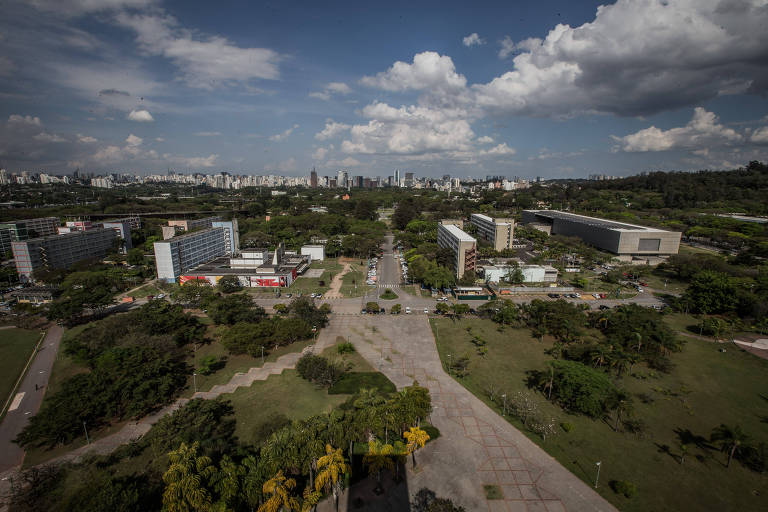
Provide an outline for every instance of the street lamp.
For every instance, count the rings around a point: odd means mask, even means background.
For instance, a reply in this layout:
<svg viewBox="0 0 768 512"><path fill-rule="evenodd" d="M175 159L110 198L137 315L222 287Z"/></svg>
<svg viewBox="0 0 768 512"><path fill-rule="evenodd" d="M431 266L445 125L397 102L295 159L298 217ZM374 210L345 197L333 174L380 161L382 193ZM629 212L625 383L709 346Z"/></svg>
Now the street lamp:
<svg viewBox="0 0 768 512"><path fill-rule="evenodd" d="M503 416L505 416L506 412L506 401L507 395L505 394L502 395L503 401Z"/></svg>
<svg viewBox="0 0 768 512"><path fill-rule="evenodd" d="M451 353L447 354L448 360L448 369L449 375L451 372Z"/></svg>
<svg viewBox="0 0 768 512"><path fill-rule="evenodd" d="M594 488L595 487L596 489L598 487L598 483L601 465L601 461L597 462L596 461L597 471Z"/></svg>

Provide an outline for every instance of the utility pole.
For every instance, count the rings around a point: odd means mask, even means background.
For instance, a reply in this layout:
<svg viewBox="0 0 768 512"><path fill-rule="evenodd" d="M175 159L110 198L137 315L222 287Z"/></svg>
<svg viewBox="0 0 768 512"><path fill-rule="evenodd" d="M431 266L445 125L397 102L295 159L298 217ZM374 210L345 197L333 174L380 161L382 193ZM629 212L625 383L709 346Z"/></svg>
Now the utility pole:
<svg viewBox="0 0 768 512"><path fill-rule="evenodd" d="M601 465L601 461L597 462L596 461L597 471L594 488L596 488L598 487L598 483Z"/></svg>

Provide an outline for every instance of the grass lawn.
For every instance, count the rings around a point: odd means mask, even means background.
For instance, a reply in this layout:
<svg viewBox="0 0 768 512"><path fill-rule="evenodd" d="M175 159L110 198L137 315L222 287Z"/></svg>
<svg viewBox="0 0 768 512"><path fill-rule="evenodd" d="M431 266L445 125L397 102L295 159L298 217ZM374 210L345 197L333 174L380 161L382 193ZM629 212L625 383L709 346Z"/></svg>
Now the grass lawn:
<svg viewBox="0 0 768 512"><path fill-rule="evenodd" d="M391 290L390 289L386 289L384 293L381 294L379 298L385 300L394 300L398 298L398 295Z"/></svg>
<svg viewBox="0 0 768 512"><path fill-rule="evenodd" d="M337 259L326 259L325 261L312 263L309 269L323 269L324 271L320 278L313 278L300 276L294 281L288 289L281 290L284 293L303 294L320 293L324 293L329 290L331 281L335 275L343 269L343 265L339 264ZM323 286L319 285L322 280L324 282Z"/></svg>
<svg viewBox="0 0 768 512"><path fill-rule="evenodd" d="M34 330L29 330L15 328L11 329L4 329L0 331L0 338L2 338L0 345L0 398L3 404L12 392L13 388L26 365L37 343L41 337L41 332Z"/></svg>
<svg viewBox="0 0 768 512"><path fill-rule="evenodd" d="M691 246L680 242L679 251L680 254L692 254L719 255L720 253L714 250Z"/></svg>
<svg viewBox="0 0 768 512"><path fill-rule="evenodd" d="M689 453L682 465L679 461L681 438L692 435L708 438L712 429L720 424L739 425L756 441L768 441L764 419L768 414L765 380L768 370L768 362L729 345L725 353L718 352L720 346L687 337L683 352L671 356L675 368L670 375L656 374L639 365L634 367L634 376L621 377L616 383L634 395L635 417L646 422L647 431L643 437L613 431L608 422L565 413L557 406L546 401L541 394L535 394L542 412L555 418L558 424L566 422L574 426L570 432L561 431L546 441L524 429L515 417L509 421L576 475L590 485L594 485L595 462L602 461L598 491L622 511L668 510L765 510L768 491L768 478L748 470L735 460L725 469L725 456L717 450L689 442ZM490 401L485 391L493 386L499 395L525 390L525 371L542 368L550 358L544 351L553 345L550 340L540 343L532 338L528 329L503 329L489 320L471 319L456 322L446 319L431 319L431 324L438 335L437 346L444 364L448 353L454 356L470 353L470 375L458 382L499 412L499 407ZM608 485L611 480L628 480L637 486L638 494L631 500L614 493ZM478 356L466 327L487 341L488 355ZM649 403L643 403L638 394L647 395ZM689 320L671 318L683 325Z"/></svg>
<svg viewBox="0 0 768 512"><path fill-rule="evenodd" d="M152 284L147 284L131 292L130 295L135 298L144 298L150 295L155 296L163 292Z"/></svg>
<svg viewBox="0 0 768 512"><path fill-rule="evenodd" d="M223 395L222 398L232 401L237 421L236 434L240 441L246 443L256 443L255 433L257 427L275 415L281 414L291 419L300 419L330 411L348 399L349 395L329 395L326 390L318 387L300 377L295 370L286 370L282 374L270 376L267 380L254 382L250 387L238 389L235 393Z"/></svg>
<svg viewBox="0 0 768 512"><path fill-rule="evenodd" d="M252 357L246 354L230 355L225 347L216 340L198 347L195 361L194 354L191 349L187 363L196 368L199 368L201 360L207 356L228 357L225 366L208 376L198 374L196 378L198 391L209 391L213 386L227 383L237 372L246 372L251 368L262 367L262 357ZM311 344L312 340L305 340L271 350L264 358L264 362L273 362L283 355L294 352L299 352ZM188 380L188 386L181 396L190 398L194 392L193 379L191 375Z"/></svg>
<svg viewBox="0 0 768 512"><path fill-rule="evenodd" d="M342 278L342 285L340 291L344 297L361 297L374 287L365 284L367 273L365 263L361 266L358 261L357 263L350 263L350 271L345 274Z"/></svg>

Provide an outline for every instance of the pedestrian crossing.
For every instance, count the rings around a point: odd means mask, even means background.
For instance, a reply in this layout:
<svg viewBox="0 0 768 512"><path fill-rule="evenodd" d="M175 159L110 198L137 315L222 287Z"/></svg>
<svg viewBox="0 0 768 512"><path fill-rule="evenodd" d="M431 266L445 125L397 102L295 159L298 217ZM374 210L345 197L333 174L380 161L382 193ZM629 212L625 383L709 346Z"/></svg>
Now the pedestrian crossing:
<svg viewBox="0 0 768 512"><path fill-rule="evenodd" d="M389 289L396 288L400 288L401 285L399 284L379 284L378 283L377 288L383 289L384 288L391 288Z"/></svg>

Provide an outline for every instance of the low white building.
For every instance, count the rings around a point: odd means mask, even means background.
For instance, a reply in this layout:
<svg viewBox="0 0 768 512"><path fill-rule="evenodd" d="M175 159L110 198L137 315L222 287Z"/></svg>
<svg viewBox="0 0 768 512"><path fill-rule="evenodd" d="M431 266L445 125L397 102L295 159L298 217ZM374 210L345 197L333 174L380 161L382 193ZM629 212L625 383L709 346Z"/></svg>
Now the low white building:
<svg viewBox="0 0 768 512"><path fill-rule="evenodd" d="M324 261L325 257L325 245L305 245L301 247L300 254L303 256L310 256L310 261Z"/></svg>
<svg viewBox="0 0 768 512"><path fill-rule="evenodd" d="M556 268L545 265L519 265L523 275L525 283L557 282L558 272ZM497 283L506 279L510 272L515 268L509 265L485 265L482 267L484 280L490 283Z"/></svg>

